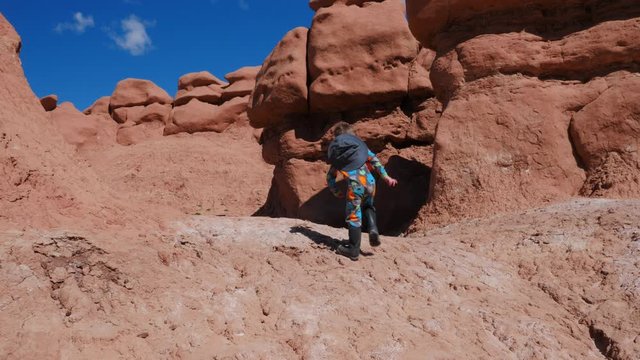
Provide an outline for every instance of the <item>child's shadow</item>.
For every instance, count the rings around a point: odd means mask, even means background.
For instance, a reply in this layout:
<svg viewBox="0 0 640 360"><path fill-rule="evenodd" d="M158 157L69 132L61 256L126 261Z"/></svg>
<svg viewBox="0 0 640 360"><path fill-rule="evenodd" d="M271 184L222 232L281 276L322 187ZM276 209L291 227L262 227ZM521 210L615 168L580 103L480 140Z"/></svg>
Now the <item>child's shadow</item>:
<svg viewBox="0 0 640 360"><path fill-rule="evenodd" d="M294 226L290 228L290 233L298 233L304 235L315 243L331 250L335 252L339 245L344 245L349 243L348 240L339 240L324 234L318 232L312 229L307 226ZM361 254L364 256L370 256L374 254L365 252L361 250Z"/></svg>
<svg viewBox="0 0 640 360"><path fill-rule="evenodd" d="M348 243L348 240L339 240L329 236L325 235L314 230L306 226L294 226L290 228L290 233L298 233L304 235L315 243L323 246L330 249L330 250L335 251L339 245Z"/></svg>

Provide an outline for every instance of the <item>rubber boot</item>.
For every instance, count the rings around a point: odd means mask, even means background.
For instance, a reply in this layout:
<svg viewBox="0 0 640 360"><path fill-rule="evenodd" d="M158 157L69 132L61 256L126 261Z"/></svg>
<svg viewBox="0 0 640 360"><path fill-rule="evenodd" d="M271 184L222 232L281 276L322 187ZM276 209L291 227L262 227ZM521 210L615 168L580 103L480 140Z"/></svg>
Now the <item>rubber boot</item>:
<svg viewBox="0 0 640 360"><path fill-rule="evenodd" d="M349 226L349 244L345 245L340 245L337 249L337 253L346 257L354 261L358 260L360 252L361 238L361 227L353 227Z"/></svg>
<svg viewBox="0 0 640 360"><path fill-rule="evenodd" d="M367 208L365 211L365 216L367 220L369 233L369 242L372 247L376 247L381 245L378 229L376 221L376 211L372 208Z"/></svg>

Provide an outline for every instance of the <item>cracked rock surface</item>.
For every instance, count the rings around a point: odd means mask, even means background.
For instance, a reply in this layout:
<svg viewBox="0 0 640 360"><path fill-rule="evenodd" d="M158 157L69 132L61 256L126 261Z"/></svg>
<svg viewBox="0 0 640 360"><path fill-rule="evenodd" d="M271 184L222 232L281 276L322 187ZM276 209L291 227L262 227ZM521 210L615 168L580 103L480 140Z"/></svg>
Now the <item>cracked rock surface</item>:
<svg viewBox="0 0 640 360"><path fill-rule="evenodd" d="M322 359L331 358L394 359L423 358L604 359L635 359L639 354L640 298L640 223L635 215L640 211L639 201L577 200L516 214L456 223L413 238L382 237L383 246L371 250L365 238L359 262L337 256L332 249L347 236L345 231L300 220L195 216L171 221L163 231L138 232L130 228L111 233L84 231L3 231L0 236L0 351L7 359L64 358L241 358Z"/></svg>

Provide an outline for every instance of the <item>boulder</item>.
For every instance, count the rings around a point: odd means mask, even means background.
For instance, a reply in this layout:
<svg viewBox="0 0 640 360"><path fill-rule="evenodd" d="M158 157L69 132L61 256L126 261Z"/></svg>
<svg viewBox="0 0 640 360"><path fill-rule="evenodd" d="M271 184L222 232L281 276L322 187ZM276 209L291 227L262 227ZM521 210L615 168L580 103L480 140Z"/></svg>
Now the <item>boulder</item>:
<svg viewBox="0 0 640 360"><path fill-rule="evenodd" d="M537 0L524 3L512 0L454 1L426 0L407 0L409 26L422 45L436 50L429 74L433 91L444 108L438 111L436 102L413 115L414 124L406 136L427 140L433 136L426 115L440 112L435 139L434 161L429 193L430 200L412 230L485 214L523 209L580 195L588 196L638 197L638 161L633 149L638 146L632 119L638 116L634 98L629 95L637 92L634 73L639 70L640 44L637 30L640 26L640 4L627 0L600 2L574 0L560 3L546 0Z"/></svg>
<svg viewBox="0 0 640 360"><path fill-rule="evenodd" d="M310 118L302 118L292 121L292 126L282 129L267 128L262 137L263 149L263 157L265 161L271 164L293 158L309 160L316 160L325 159L327 146L332 139L333 129L338 120L345 121L351 123L355 134L366 142L372 151L380 151L390 144L401 146L408 142L407 133L413 122L398 106L389 106L388 108L368 109L356 110L343 113L339 120L332 119L322 120ZM415 133L428 130L414 129Z"/></svg>
<svg viewBox="0 0 640 360"><path fill-rule="evenodd" d="M174 102L174 106L180 106L186 104L194 98L206 103L218 105L218 104L222 103L222 96L223 90L221 85L217 84L213 84L204 86L194 87L189 90L184 89L178 90Z"/></svg>
<svg viewBox="0 0 640 360"><path fill-rule="evenodd" d="M138 124L130 121L119 126L116 139L119 144L127 146L141 143L148 140L162 138L165 126L165 123L158 121L151 121Z"/></svg>
<svg viewBox="0 0 640 360"><path fill-rule="evenodd" d="M331 224L335 226L341 226L344 222L344 199L338 199L331 194L326 187L326 173L330 167L323 161L307 161L299 159L290 159L277 165L274 171L272 183L266 204L258 214L263 215L272 215L305 219L318 223Z"/></svg>
<svg viewBox="0 0 640 360"><path fill-rule="evenodd" d="M436 98L431 98L417 106L416 110L412 115L410 124L407 129L406 140L408 142L416 142L433 143L436 135L437 125L443 110L442 105Z"/></svg>
<svg viewBox="0 0 640 360"><path fill-rule="evenodd" d="M222 100L225 101L237 97L243 97L251 94L255 86L256 78L257 75L260 70L261 66L246 66L224 76L229 81L229 85L223 87Z"/></svg>
<svg viewBox="0 0 640 360"><path fill-rule="evenodd" d="M356 135L366 142L368 146L372 151L377 152L385 148L387 144L392 144L399 145L404 143L406 139L408 129L411 124L411 119L403 111L400 107L393 104L384 108L364 109L345 112L342 119L352 124L352 128ZM330 141L329 132L326 137L326 141Z"/></svg>
<svg viewBox="0 0 640 360"><path fill-rule="evenodd" d="M430 77L431 67L436 55L435 51L427 48L422 48L419 52L416 58L411 65L409 75L408 91L410 96L414 98L429 98L434 96L434 89Z"/></svg>
<svg viewBox="0 0 640 360"><path fill-rule="evenodd" d="M307 40L308 28L298 27L288 32L276 46L264 62L257 77L248 112L251 125L257 128L277 125L289 117L308 113L307 67L306 63L307 51Z"/></svg>
<svg viewBox="0 0 640 360"><path fill-rule="evenodd" d="M640 198L640 75L620 71L605 78L607 87L598 97L575 113L572 120L570 131L573 142L580 161L587 171L587 179L580 192L582 196L591 196L623 198Z"/></svg>
<svg viewBox="0 0 640 360"><path fill-rule="evenodd" d="M235 122L242 121L246 116L246 111L248 104L248 96L234 98L218 106L202 102L197 99L193 99L185 105L176 107L171 111L170 122L164 134L168 135L180 132L186 132L191 133L205 131L209 131L222 132Z"/></svg>
<svg viewBox="0 0 640 360"><path fill-rule="evenodd" d="M293 125L284 129L270 128L266 128L261 137L261 142L263 146L262 156L265 161L270 164L274 164L292 158L296 158L310 160L317 160L322 158L327 148L322 145L328 145L327 138L331 124L308 118L302 118L294 121Z"/></svg>
<svg viewBox="0 0 640 360"><path fill-rule="evenodd" d="M449 103L438 121L430 196L427 214L423 217L433 223L446 223L466 217L479 217L490 213L519 210L555 201L562 201L578 194L585 180L585 173L575 155L567 129L571 120L571 109L578 109L596 99L606 86L605 81L594 81L586 85L578 83L566 84L561 81L544 81L518 76L495 76L467 83Z"/></svg>
<svg viewBox="0 0 640 360"><path fill-rule="evenodd" d="M209 72L207 71L203 71L199 72L195 72L186 74L180 77L178 83L178 90L190 90L197 87L201 87L211 85L221 85L219 86L227 85L227 83L219 79Z"/></svg>
<svg viewBox="0 0 640 360"><path fill-rule="evenodd" d="M446 49L445 48L475 37L482 34L491 34L519 32L527 28L527 32L552 34L552 38L559 34L576 31L576 26L589 26L608 19L640 17L640 8L635 0L618 0L602 2L594 2L587 0L572 0L561 2L550 0L530 0L525 3L518 0L407 0L407 16L412 33L426 47Z"/></svg>
<svg viewBox="0 0 640 360"><path fill-rule="evenodd" d="M130 78L118 82L116 88L111 96L110 103L110 108L114 110L121 107L126 107L150 105L154 103L165 104L170 104L174 101L167 92L150 81L149 80L135 79Z"/></svg>
<svg viewBox="0 0 640 360"><path fill-rule="evenodd" d="M87 115L96 114L109 114L109 112L110 96L103 96L94 102L93 104L83 111L83 113Z"/></svg>
<svg viewBox="0 0 640 360"><path fill-rule="evenodd" d="M381 2L372 2L363 7L353 6L334 6L319 9L315 14L309 34L308 52L309 72L311 83L309 93L311 112L340 111L398 100L406 96L408 89L408 81L411 64L417 55L418 45L409 30L405 17L404 6L402 0L388 0Z"/></svg>
<svg viewBox="0 0 640 360"><path fill-rule="evenodd" d="M489 34L473 38L458 45L455 50L464 72L465 82L496 74L513 74L520 73L532 76L547 78L567 78L583 80L599 75L613 67L622 67L640 63L640 43L637 39L640 34L640 17L634 19L609 21L575 32L556 40L551 40L546 37L525 32L515 32L503 34Z"/></svg>
<svg viewBox="0 0 640 360"><path fill-rule="evenodd" d="M138 106L117 108L113 112L113 117L116 122L123 124L128 122L132 122L138 124L145 122L149 122L158 121L164 123L168 123L170 113L172 109L171 105L165 105L156 103L145 106Z"/></svg>
<svg viewBox="0 0 640 360"><path fill-rule="evenodd" d="M54 110L57 106L58 99L57 95L53 94L44 97L40 99L40 102L45 110L46 111L50 111Z"/></svg>

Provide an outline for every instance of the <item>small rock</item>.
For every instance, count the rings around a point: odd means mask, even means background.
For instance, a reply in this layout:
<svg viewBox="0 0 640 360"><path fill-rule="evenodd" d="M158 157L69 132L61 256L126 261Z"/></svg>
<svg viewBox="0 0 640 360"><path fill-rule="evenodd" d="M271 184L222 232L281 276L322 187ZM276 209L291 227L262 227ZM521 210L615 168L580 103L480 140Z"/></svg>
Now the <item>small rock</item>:
<svg viewBox="0 0 640 360"><path fill-rule="evenodd" d="M51 111L55 109L56 109L57 105L58 98L56 94L52 94L44 97L40 99L40 101L45 111Z"/></svg>
<svg viewBox="0 0 640 360"><path fill-rule="evenodd" d="M55 283L61 283L65 281L68 276L68 274L65 268L61 267L56 267L52 272L50 276L51 281Z"/></svg>

